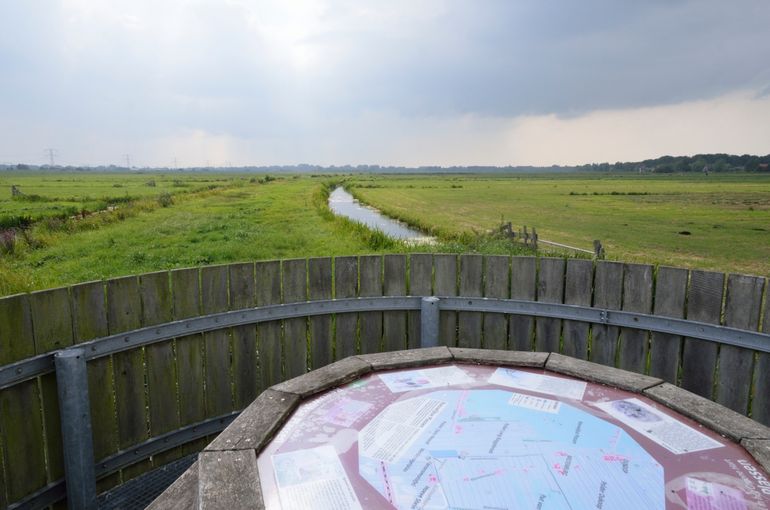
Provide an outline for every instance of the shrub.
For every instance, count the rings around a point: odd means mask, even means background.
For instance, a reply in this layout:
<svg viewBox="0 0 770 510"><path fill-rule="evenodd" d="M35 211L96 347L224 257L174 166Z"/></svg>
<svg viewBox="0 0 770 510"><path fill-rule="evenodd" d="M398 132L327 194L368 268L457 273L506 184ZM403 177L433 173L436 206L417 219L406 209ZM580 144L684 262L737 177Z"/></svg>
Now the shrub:
<svg viewBox="0 0 770 510"><path fill-rule="evenodd" d="M23 195L17 195L12 197L12 201L35 202L40 202L49 201L49 199L37 194L25 194Z"/></svg>
<svg viewBox="0 0 770 510"><path fill-rule="evenodd" d="M23 215L18 216L4 216L0 217L0 230L15 229L13 228L23 229L29 227L33 222L32 217Z"/></svg>
<svg viewBox="0 0 770 510"><path fill-rule="evenodd" d="M47 245L44 242L31 234L30 230L20 230L19 233L28 247L33 250L41 249Z"/></svg>
<svg viewBox="0 0 770 510"><path fill-rule="evenodd" d="M51 216L42 219L40 223L43 229L47 231L52 232L63 231L67 229L67 219L60 216Z"/></svg>
<svg viewBox="0 0 770 510"><path fill-rule="evenodd" d="M154 179L152 180L150 180L145 183L147 187L156 187L156 183Z"/></svg>
<svg viewBox="0 0 770 510"><path fill-rule="evenodd" d="M130 262L131 263L136 265L141 264L147 261L147 257L146 253L142 252L133 252L135 253L130 254L128 258Z"/></svg>
<svg viewBox="0 0 770 510"><path fill-rule="evenodd" d="M158 202L161 207L168 207L172 205L173 203L173 199L171 194L167 192L164 192L160 194L158 198Z"/></svg>

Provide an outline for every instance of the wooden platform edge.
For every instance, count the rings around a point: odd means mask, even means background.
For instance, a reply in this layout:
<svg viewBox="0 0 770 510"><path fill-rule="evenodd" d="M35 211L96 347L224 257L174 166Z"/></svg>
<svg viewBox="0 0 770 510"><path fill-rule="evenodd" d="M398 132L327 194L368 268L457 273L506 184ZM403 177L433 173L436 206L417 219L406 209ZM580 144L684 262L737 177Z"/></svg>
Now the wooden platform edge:
<svg viewBox="0 0 770 510"><path fill-rule="evenodd" d="M668 383L664 383L648 389L643 392L648 397L702 424L720 434L736 442L740 442L746 439L753 439L770 440L770 428L710 400Z"/></svg>
<svg viewBox="0 0 770 510"><path fill-rule="evenodd" d="M146 510L198 510L198 461L195 461L182 475L147 507Z"/></svg>

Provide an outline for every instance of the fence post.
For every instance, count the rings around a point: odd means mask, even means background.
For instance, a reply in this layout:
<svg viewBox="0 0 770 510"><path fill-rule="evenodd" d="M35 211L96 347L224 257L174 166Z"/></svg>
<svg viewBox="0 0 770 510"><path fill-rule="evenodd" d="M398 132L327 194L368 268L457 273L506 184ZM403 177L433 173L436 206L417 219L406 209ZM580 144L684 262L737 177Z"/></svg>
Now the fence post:
<svg viewBox="0 0 770 510"><path fill-rule="evenodd" d="M439 298L435 297L423 297L421 301L421 313L420 317L421 331L421 338L420 347L435 347L439 345Z"/></svg>
<svg viewBox="0 0 770 510"><path fill-rule="evenodd" d="M593 241L594 249L594 257L599 260L604 259L605 254L604 249L600 241L601 240L595 240Z"/></svg>
<svg viewBox="0 0 770 510"><path fill-rule="evenodd" d="M59 400L67 498L69 508L96 509L96 489L93 446L85 352L85 348L70 348L56 353L54 357Z"/></svg>

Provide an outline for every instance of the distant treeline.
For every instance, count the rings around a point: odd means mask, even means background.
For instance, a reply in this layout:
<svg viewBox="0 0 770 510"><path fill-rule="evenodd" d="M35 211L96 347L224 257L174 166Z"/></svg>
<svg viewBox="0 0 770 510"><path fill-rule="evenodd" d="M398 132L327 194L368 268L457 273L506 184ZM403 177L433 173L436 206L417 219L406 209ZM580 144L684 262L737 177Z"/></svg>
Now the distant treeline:
<svg viewBox="0 0 770 510"><path fill-rule="evenodd" d="M370 165L337 165L326 166L306 164L290 165L207 167L172 168L158 167L128 168L114 165L82 167L17 164L8 164L0 165L0 170L40 170L121 172L209 172L214 171L272 173L301 173L318 174L341 173L401 174L410 173L419 174L428 173L433 174L442 173L459 174L472 173L495 174L514 174L590 172L676 173L697 172L770 172L770 156L715 154L700 154L693 156L667 156L635 162L597 163L574 166L449 166L425 166L413 167Z"/></svg>
<svg viewBox="0 0 770 510"><path fill-rule="evenodd" d="M608 163L585 165L575 168L581 171L615 172L668 173L703 172L770 172L770 155L763 156L719 154L701 154L690 157L686 156L665 156L655 159L650 159L639 162L617 162L613 164Z"/></svg>

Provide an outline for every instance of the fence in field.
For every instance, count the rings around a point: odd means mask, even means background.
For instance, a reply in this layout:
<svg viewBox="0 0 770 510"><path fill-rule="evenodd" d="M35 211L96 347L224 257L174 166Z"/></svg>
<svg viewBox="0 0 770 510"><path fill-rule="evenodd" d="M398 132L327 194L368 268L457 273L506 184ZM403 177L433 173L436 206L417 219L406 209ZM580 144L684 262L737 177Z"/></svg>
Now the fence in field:
<svg viewBox="0 0 770 510"><path fill-rule="evenodd" d="M64 459L59 395L67 395L67 373L56 371L53 352L81 346L88 381L83 386L90 417L98 490L103 491L176 458L199 450L264 388L352 354L412 348L420 346L422 296L439 296L439 342L451 346L520 350L552 351L659 377L770 425L770 299L762 300L768 281L760 277L613 262L554 258L415 254L282 260L174 270L120 278L1 298L0 306L0 508L44 507L64 498Z"/></svg>
<svg viewBox="0 0 770 510"><path fill-rule="evenodd" d="M511 222L500 224L499 230L502 235L514 241L518 240L526 246L531 248L536 251L541 243L549 247L555 248L560 251L564 251L580 253L590 255L597 259L604 259L605 255L605 251L599 239L593 241L593 251L547 240L540 238L535 227L531 227L531 233L525 224L518 232L513 230Z"/></svg>

